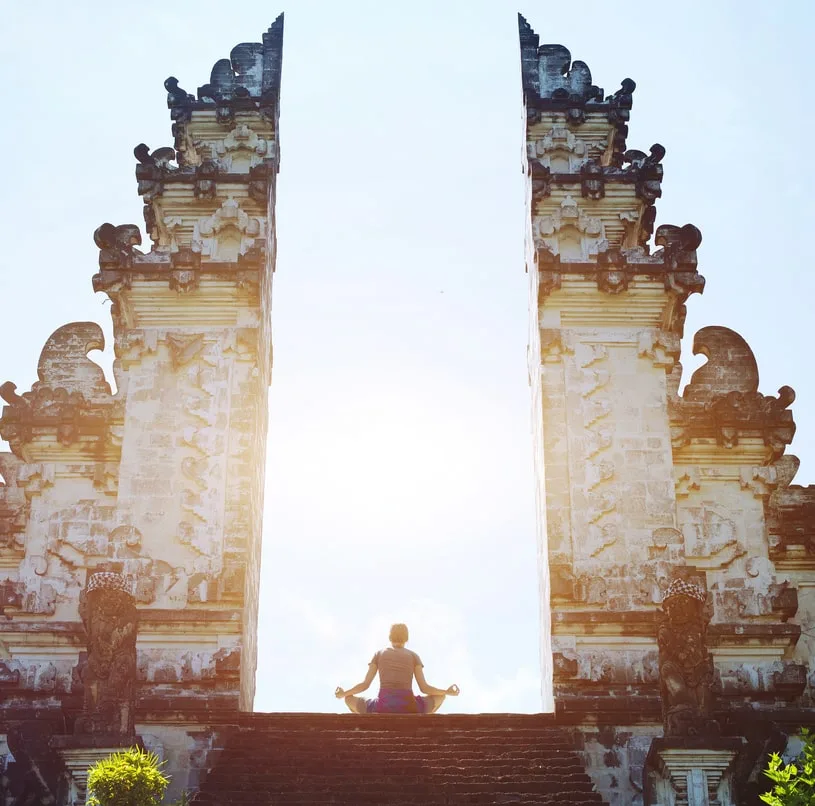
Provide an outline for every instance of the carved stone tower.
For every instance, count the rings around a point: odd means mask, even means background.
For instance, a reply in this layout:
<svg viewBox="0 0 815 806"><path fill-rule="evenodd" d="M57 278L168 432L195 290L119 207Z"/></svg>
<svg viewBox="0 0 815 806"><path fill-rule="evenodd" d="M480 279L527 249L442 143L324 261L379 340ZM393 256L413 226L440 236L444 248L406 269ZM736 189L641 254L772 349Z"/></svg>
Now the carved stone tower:
<svg viewBox="0 0 815 806"><path fill-rule="evenodd" d="M42 350L35 387L20 395L11 382L0 388L5 401L0 428L13 453L0 455L0 601L8 619L0 627L2 704L0 718L10 735L30 720L53 718L54 732L70 732L81 710L86 638L78 610L81 590L92 571L122 574L138 607L136 730L146 740L189 748L189 728L215 713L253 708L267 402L272 350L270 329L271 291L276 251L274 210L283 25L281 15L257 43L240 44L214 66L209 82L190 95L171 77L166 82L175 145L152 151L143 143L135 148L136 172L151 249L143 254L138 226L102 224L94 235L101 252L93 289L106 292L113 303L115 393L86 353L104 347L102 332L95 323L72 323L56 330ZM17 754L25 753L24 739L17 737ZM173 740L175 723L186 726Z"/></svg>
<svg viewBox="0 0 815 806"><path fill-rule="evenodd" d="M812 625L815 561L813 550L815 488L790 488L798 460L783 453L795 430L789 407L795 394L785 386L775 398L759 394L756 361L741 336L723 327L704 328L694 337L694 351L709 358L680 396L680 348L687 298L705 287L696 265L701 233L693 226L655 225L665 149L657 143L647 153L626 148L634 82L627 78L611 96L593 84L588 66L559 45L543 45L522 16L518 19L525 104L528 188L527 268L531 286L530 378L532 383L542 589L551 602L552 666L547 645L543 651L544 667L552 667L556 713L576 728L599 787L613 803L639 802L644 757L652 738L663 732L657 630L659 607L672 581L684 581L706 601L710 623L705 637L714 661L709 683L718 695L716 718L723 734L756 742L754 759L779 722L791 732L806 722L804 708L812 703L813 638L802 635L801 624ZM545 600L543 630L550 625Z"/></svg>

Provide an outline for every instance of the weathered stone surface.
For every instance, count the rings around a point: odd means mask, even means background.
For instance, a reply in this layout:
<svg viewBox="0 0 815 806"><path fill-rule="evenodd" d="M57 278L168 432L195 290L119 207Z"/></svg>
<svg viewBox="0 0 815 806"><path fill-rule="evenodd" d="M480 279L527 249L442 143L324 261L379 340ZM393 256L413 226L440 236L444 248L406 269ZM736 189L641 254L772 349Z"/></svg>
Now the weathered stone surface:
<svg viewBox="0 0 815 806"><path fill-rule="evenodd" d="M114 572L96 572L91 574L80 599L79 610L87 635L88 657L82 675L84 695L83 713L76 723L75 729L77 734L134 736L135 715L136 649L138 618L134 599L125 576Z"/></svg>
<svg viewBox="0 0 815 806"><path fill-rule="evenodd" d="M671 583L662 603L663 613L657 632L660 651L660 687L663 703L665 737L718 735L719 727L712 718L714 669L712 658L708 650L706 634L709 615L705 611L706 592L696 584L677 579Z"/></svg>
<svg viewBox="0 0 815 806"><path fill-rule="evenodd" d="M519 18L522 83L527 113L528 231L526 257L531 289L530 362L538 503L542 590L550 593L551 617L542 603L544 669L552 669L556 705L588 742L595 723L636 727L641 743L664 733L687 733L716 723L735 731L730 716L745 707L766 732L784 709L785 718L805 724L814 681L815 575L809 489L790 487L794 469L783 454L794 433L789 386L770 397L759 392L756 361L744 339L724 327L705 327L694 338L694 353L708 356L681 395L680 345L688 296L704 291L704 279L697 270L702 235L695 226L657 225L656 203L662 196L664 146L655 144L648 154L625 146L634 84L629 80L611 97L594 84L588 67L559 45L542 45L524 18ZM602 793L614 803L641 803L642 788L622 786L613 764L628 765L635 735L621 727L618 748L584 756ZM706 609L682 627L654 610L676 578L699 583L707 595ZM694 652L699 663L696 677L682 665ZM665 727L661 724L660 687L667 702ZM690 720L679 719L685 705L695 712Z"/></svg>
<svg viewBox="0 0 815 806"><path fill-rule="evenodd" d="M88 352L105 347L101 329L94 323L73 323L56 330L42 349L35 386L21 394L11 382L0 387L6 405L0 418L0 433L13 450L0 459L0 729L55 712L61 725L51 733L76 734L60 751L65 765L81 764L88 740L102 745L111 734L132 737L143 723L176 748L178 769L189 767L182 754L200 752L175 723L202 725L218 713L252 708L254 684L267 396L271 364L271 283L276 257L273 207L278 166L277 127L283 21L281 16L258 44L238 45L227 62L218 62L199 99L185 93L172 78L167 83L176 146L151 150L143 143L135 148L136 176L152 247L142 251L138 226L103 224L94 233L100 264L92 284L113 300L115 394ZM127 593L98 588L99 573L116 573L126 580Z"/></svg>

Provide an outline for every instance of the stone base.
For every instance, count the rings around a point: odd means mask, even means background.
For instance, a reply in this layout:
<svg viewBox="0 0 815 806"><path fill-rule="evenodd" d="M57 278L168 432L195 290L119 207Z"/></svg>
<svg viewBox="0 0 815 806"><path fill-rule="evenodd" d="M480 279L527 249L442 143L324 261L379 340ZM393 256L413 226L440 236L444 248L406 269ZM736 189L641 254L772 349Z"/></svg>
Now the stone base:
<svg viewBox="0 0 815 806"><path fill-rule="evenodd" d="M736 806L733 779L734 763L746 743L743 738L659 738L652 742L646 762L644 777L644 806Z"/></svg>
<svg viewBox="0 0 815 806"><path fill-rule="evenodd" d="M141 746L140 738L120 735L64 735L52 737L50 745L60 757L65 767L65 785L67 796L64 801L69 806L84 806L86 801L88 772L92 765L111 754L136 746Z"/></svg>

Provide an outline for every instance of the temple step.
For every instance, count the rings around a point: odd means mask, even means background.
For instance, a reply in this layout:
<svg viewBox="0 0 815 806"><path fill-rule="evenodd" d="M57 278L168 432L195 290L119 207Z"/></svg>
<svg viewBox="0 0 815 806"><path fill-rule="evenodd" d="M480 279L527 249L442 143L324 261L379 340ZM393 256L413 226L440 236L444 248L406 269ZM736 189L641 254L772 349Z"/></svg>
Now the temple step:
<svg viewBox="0 0 815 806"><path fill-rule="evenodd" d="M563 804L593 806L605 803L589 778L567 732L555 725L550 715L435 715L426 717L411 715L249 714L222 730L220 746L192 802L196 806L304 804L376 804L383 806L474 804Z"/></svg>

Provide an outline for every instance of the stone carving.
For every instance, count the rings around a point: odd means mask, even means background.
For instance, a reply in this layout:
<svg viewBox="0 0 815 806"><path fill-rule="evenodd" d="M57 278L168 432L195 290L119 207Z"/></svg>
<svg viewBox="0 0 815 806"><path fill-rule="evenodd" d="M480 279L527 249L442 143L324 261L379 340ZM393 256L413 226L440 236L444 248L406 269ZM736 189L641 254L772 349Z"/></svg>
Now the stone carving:
<svg viewBox="0 0 815 806"><path fill-rule="evenodd" d="M240 123L222 140L211 142L196 141L195 146L201 160L212 159L217 157L221 170L232 173L248 173L250 169L259 164L262 160L274 158L275 152L274 141L260 136L245 123Z"/></svg>
<svg viewBox="0 0 815 806"><path fill-rule="evenodd" d="M638 355L643 358L649 358L655 366L663 368L668 372L672 370L679 358L681 350L680 340L677 334L661 330L650 329L641 331L638 342Z"/></svg>
<svg viewBox="0 0 815 806"><path fill-rule="evenodd" d="M193 235L192 250L217 261L237 261L239 255L249 250L255 243L255 239L263 237L264 226L261 220L250 216L240 208L239 203L233 199L227 199L213 215L196 221Z"/></svg>
<svg viewBox="0 0 815 806"><path fill-rule="evenodd" d="M666 152L665 148L658 143L651 146L650 155L645 155L643 151L633 150L626 151L623 157L623 163L630 163L630 169L637 173L636 187L636 196L651 204L662 195L661 186L663 175L663 168L661 162Z"/></svg>
<svg viewBox="0 0 815 806"><path fill-rule="evenodd" d="M683 397L670 402L673 438L676 447L686 444L695 435L715 434L720 444L726 447L738 445L740 435L747 431L759 431L776 458L792 440L795 428L791 412L787 410L796 397L790 386L780 387L778 397L761 395L758 391L758 368L752 352L744 339L729 328L714 326L701 329L694 338L693 353L707 355L708 361L694 373Z"/></svg>
<svg viewBox="0 0 815 806"><path fill-rule="evenodd" d="M539 94L541 98L550 98L558 100L575 100L579 101L602 100L603 96L602 89L592 84L592 77L588 66L585 62L577 60L572 63L571 54L566 47L556 44L547 44L538 47Z"/></svg>
<svg viewBox="0 0 815 806"><path fill-rule="evenodd" d="M266 205L268 201L269 186L274 173L274 167L271 161L266 160L252 167L249 172L250 181L248 187L248 192L250 197L260 204Z"/></svg>
<svg viewBox="0 0 815 806"><path fill-rule="evenodd" d="M0 557L13 556L22 557L24 553L24 543L29 504L23 489L17 482L18 471L21 463L12 453L1 452L0 457Z"/></svg>
<svg viewBox="0 0 815 806"><path fill-rule="evenodd" d="M605 179L603 169L598 160L590 159L583 164L580 170L581 182L581 192L583 197L595 200L602 199L605 195Z"/></svg>
<svg viewBox="0 0 815 806"><path fill-rule="evenodd" d="M211 199L215 198L216 192L216 182L219 171L218 163L212 160L204 160L195 168L194 194L196 199Z"/></svg>
<svg viewBox="0 0 815 806"><path fill-rule="evenodd" d="M733 392L740 394L752 394L757 391L759 380L757 364L752 352L746 341L736 332L724 327L710 326L702 329L695 334L693 344L693 355L705 355L709 361L695 371L684 393L684 399L694 401L709 402Z"/></svg>
<svg viewBox="0 0 815 806"><path fill-rule="evenodd" d="M134 255L139 255L142 253L134 248L142 243L141 236L138 225L128 224L115 226L109 223L103 223L94 233L94 241L100 250L99 265L101 269L118 269L131 267Z"/></svg>
<svg viewBox="0 0 815 806"><path fill-rule="evenodd" d="M195 97L179 87L178 78L171 76L164 81L164 86L168 93L167 100L167 105L172 111L172 119L177 120L181 118L183 108L191 102L195 101ZM175 114L177 109L179 112L178 116Z"/></svg>
<svg viewBox="0 0 815 806"><path fill-rule="evenodd" d="M80 596L79 611L87 633L88 659L83 675L84 689L84 707L82 716L77 719L75 730L76 734L122 735L134 736L136 665L136 645L138 617L134 598L129 591L126 580L121 574L112 572L98 572L90 575L87 585Z"/></svg>
<svg viewBox="0 0 815 806"><path fill-rule="evenodd" d="M767 508L768 528L770 539L770 557L774 559L787 558L811 562L815 556L815 486L790 485L791 478L770 496ZM797 459L791 456L785 456L781 459Z"/></svg>
<svg viewBox="0 0 815 806"><path fill-rule="evenodd" d="M38 380L29 392L19 395L13 382L7 382L0 386L0 395L9 405L4 408L0 423L0 434L9 442L17 456L23 445L32 439L35 428L55 428L59 442L66 445L74 443L83 428L88 427L101 436L106 436L111 415L110 408L113 399L102 369L87 357L89 350L104 349L104 338L101 328L94 322L80 322L63 326L51 335L42 350L38 366Z"/></svg>
<svg viewBox="0 0 815 806"><path fill-rule="evenodd" d="M656 231L655 242L657 246L664 247L661 254L666 268L675 271L694 272L698 263L696 252L702 241L702 236L700 230L692 224L687 224L681 227L674 225L665 224L658 227Z"/></svg>
<svg viewBox="0 0 815 806"><path fill-rule="evenodd" d="M174 168L169 163L176 159L175 148L163 147L151 152L146 144L141 143L134 148L134 155L138 161L135 172L137 183L137 191L139 195L144 197L146 204L163 192L162 178Z"/></svg>
<svg viewBox="0 0 815 806"><path fill-rule="evenodd" d="M594 106L606 112L609 120L616 128L613 149L615 156L612 164L619 168L628 130L625 124L629 117L635 83L630 79L625 79L617 92L604 98L604 90L592 83L591 71L583 61L572 61L570 51L560 44L539 44L539 37L520 13L518 19L522 69L522 83L528 105L533 107L530 124L540 119L539 111L534 106L558 108L564 110L568 123L579 124L585 120L586 111Z"/></svg>
<svg viewBox="0 0 815 806"><path fill-rule="evenodd" d="M233 48L228 59L221 59L213 66L209 83L198 89L198 101L221 104L234 98L258 98L279 83L280 65L280 50L282 46L283 18L282 13L264 35L262 43L242 43Z"/></svg>
<svg viewBox="0 0 815 806"><path fill-rule="evenodd" d="M550 168L544 165L539 160L533 160L529 162L529 168L531 180L532 200L532 204L535 205L551 195L552 183L552 176Z"/></svg>
<svg viewBox="0 0 815 806"><path fill-rule="evenodd" d="M536 247L545 247L560 260L586 262L608 247L602 222L599 218L587 215L581 210L571 196L567 194L561 203L560 207L550 215L542 216L535 222L538 236Z"/></svg>
<svg viewBox="0 0 815 806"><path fill-rule="evenodd" d="M664 736L679 737L718 734L718 726L711 716L713 704L713 661L706 644L706 635L709 618L705 613L706 592L698 585L676 578L670 585L664 597L658 630L660 690L663 702Z"/></svg>
<svg viewBox="0 0 815 806"><path fill-rule="evenodd" d="M530 144L530 159L539 158L541 165L556 173L577 173L589 155L589 146L565 126L555 126L534 144Z"/></svg>

